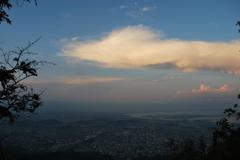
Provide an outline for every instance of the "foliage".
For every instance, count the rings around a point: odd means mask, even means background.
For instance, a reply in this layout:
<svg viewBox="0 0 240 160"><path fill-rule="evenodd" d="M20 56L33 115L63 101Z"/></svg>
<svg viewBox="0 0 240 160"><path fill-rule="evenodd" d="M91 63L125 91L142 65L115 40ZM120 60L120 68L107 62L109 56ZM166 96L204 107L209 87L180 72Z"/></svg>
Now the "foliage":
<svg viewBox="0 0 240 160"><path fill-rule="evenodd" d="M0 119L7 118L11 122L15 121L19 116L20 113L24 112L28 112L33 113L41 104L41 100L40 95L43 93L35 93L32 88L24 83L25 80L31 77L35 77L39 74L37 71L40 65L46 62L33 60L29 59L30 55L36 54L28 50L32 45L39 40L33 41L35 42L31 42L25 47L19 47L16 51L12 51L6 52L1 49L0 74ZM24 58L27 54L28 58Z"/></svg>
<svg viewBox="0 0 240 160"><path fill-rule="evenodd" d="M9 14L6 12L9 10L13 7L13 4L11 0L0 0L0 23L5 22L9 24L11 24L11 20ZM27 2L29 3L32 1L30 0L23 0L21 1L16 0L16 4L19 5L20 5L20 1L21 3ZM35 4L37 4L36 0L34 0Z"/></svg>
<svg viewBox="0 0 240 160"><path fill-rule="evenodd" d="M237 21L236 25L240 28L240 22L240 21ZM238 30L240 33L240 29Z"/></svg>
<svg viewBox="0 0 240 160"><path fill-rule="evenodd" d="M225 110L224 113L225 116L217 122L217 126L214 132L213 133L213 142L209 149L208 155L209 159L229 160L233 160L239 158L240 156L239 147L240 149L240 127L238 123L236 122L239 122L240 116L239 106L240 105L236 104L231 107ZM240 96L237 97L240 98Z"/></svg>

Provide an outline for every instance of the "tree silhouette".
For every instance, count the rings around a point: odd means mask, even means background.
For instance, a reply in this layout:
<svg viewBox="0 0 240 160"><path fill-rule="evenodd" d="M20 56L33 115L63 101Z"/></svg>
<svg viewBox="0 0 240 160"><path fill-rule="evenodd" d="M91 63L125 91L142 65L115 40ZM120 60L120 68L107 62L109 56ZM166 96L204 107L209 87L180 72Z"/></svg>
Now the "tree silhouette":
<svg viewBox="0 0 240 160"><path fill-rule="evenodd" d="M238 31L240 32L240 21L237 21L236 25L239 27Z"/></svg>
<svg viewBox="0 0 240 160"><path fill-rule="evenodd" d="M0 0L0 23L4 21L10 24L11 24L11 21L8 14L7 15L6 9L10 9L12 6L12 4L8 1L10 0Z"/></svg>
<svg viewBox="0 0 240 160"><path fill-rule="evenodd" d="M36 53L29 51L29 48L39 40L35 41L31 42L25 47L20 47L15 51L10 51L6 52L1 49L1 56L2 61L0 61L0 119L7 118L10 122L14 122L19 116L20 112L28 112L33 113L41 104L41 99L40 97L41 93L35 93L32 88L23 83L23 81L31 77L35 77L39 74L37 72L39 65L47 62L33 60L25 57L27 55L32 55Z"/></svg>
<svg viewBox="0 0 240 160"><path fill-rule="evenodd" d="M2 49L0 49L0 120L6 119L10 122L14 122L18 118L22 112L27 112L32 113L42 104L40 95L41 96L42 92L38 93L34 92L32 88L24 83L25 80L34 77L38 76L38 70L40 65L47 62L42 61L38 61L29 58L36 53L29 51L32 45L34 45L39 39L36 40L30 43L24 47L19 47L14 51L10 51L6 52ZM13 1L9 0L0 0L0 23L5 22L11 25L11 20L8 12L13 6ZM16 5L20 5L26 2L30 3L32 1L37 5L37 0L17 0L15 2ZM2 144L4 137L0 139L0 160L5 159L4 153L2 148Z"/></svg>
<svg viewBox="0 0 240 160"><path fill-rule="evenodd" d="M31 42L26 46L17 48L17 50L5 52L3 49L0 49L0 120L6 119L10 122L14 122L23 112L32 113L42 104L40 95L41 96L42 92L38 93L34 92L33 88L23 82L32 77L38 76L38 70L40 65L47 63L43 61L37 61L33 59L30 59L31 55L35 55L36 53L29 51L30 47L36 43L39 39L35 41ZM4 153L2 149L2 143L5 137L0 138L0 159L4 159Z"/></svg>
<svg viewBox="0 0 240 160"><path fill-rule="evenodd" d="M212 160L216 159L221 160L234 160L239 158L240 156L239 147L240 149L240 128L239 124L233 122L239 121L240 117L240 113L239 106L238 104L234 104L233 106L227 109L225 109L224 114L225 116L218 121L217 122L217 126L214 132L213 133L213 142L211 146L209 148L208 159ZM237 97L240 99L240 96Z"/></svg>
<svg viewBox="0 0 240 160"><path fill-rule="evenodd" d="M11 24L11 20L9 14L6 12L9 10L13 7L13 2L10 0L0 0L0 23L5 22L9 24ZM22 3L26 2L30 3L32 1L30 0L26 0L18 1L16 0L16 4L18 5L21 1ZM37 1L35 0L34 0L35 4L36 5L37 5Z"/></svg>

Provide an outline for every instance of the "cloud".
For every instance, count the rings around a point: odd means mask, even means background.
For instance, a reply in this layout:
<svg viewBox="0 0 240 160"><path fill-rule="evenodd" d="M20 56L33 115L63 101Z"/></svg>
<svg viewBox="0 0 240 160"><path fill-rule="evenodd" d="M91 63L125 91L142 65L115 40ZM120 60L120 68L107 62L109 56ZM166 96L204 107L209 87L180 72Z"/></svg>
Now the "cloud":
<svg viewBox="0 0 240 160"><path fill-rule="evenodd" d="M140 10L143 12L147 12L152 11L158 8L155 6L145 6Z"/></svg>
<svg viewBox="0 0 240 160"><path fill-rule="evenodd" d="M228 92L233 90L228 86L230 85L225 84L221 86L218 88L211 88L209 85L203 84L202 83L198 89L192 89L192 93L223 93Z"/></svg>
<svg viewBox="0 0 240 160"><path fill-rule="evenodd" d="M199 70L207 70L222 71L235 74L240 74L240 56L239 52L240 46L240 41L222 42L193 41L189 41L177 39L171 39L161 38L162 34L147 27L140 25L135 26L130 26L114 30L101 38L86 41L76 40L71 40L63 44L62 53L63 56L72 57L84 61L89 61L94 62L104 67L119 68L141 68L145 67L160 68L169 68L179 70L186 72L191 72Z"/></svg>
<svg viewBox="0 0 240 160"><path fill-rule="evenodd" d="M174 75L162 73L161 75L160 73L160 77L152 80L154 81L152 82L168 82L174 80L181 80L182 78L182 76L176 75Z"/></svg>
<svg viewBox="0 0 240 160"><path fill-rule="evenodd" d="M29 80L24 83L33 84L57 84L74 85L89 85L96 84L111 83L126 80L126 78L116 77L95 77L84 76L80 77L63 77L54 79L46 80Z"/></svg>
<svg viewBox="0 0 240 160"><path fill-rule="evenodd" d="M120 10L124 11L126 14L134 18L140 18L146 15L150 12L154 11L154 10L158 9L158 7L153 5L146 5L139 3L135 1L136 2L130 2L120 5Z"/></svg>
<svg viewBox="0 0 240 160"><path fill-rule="evenodd" d="M144 14L145 13L140 10L131 10L127 12L128 15L135 18L142 17Z"/></svg>
<svg viewBox="0 0 240 160"><path fill-rule="evenodd" d="M125 80L124 78L114 77L87 77L87 78L71 79L67 78L69 79L64 79L62 82L65 84L75 84L79 85L90 84L108 83L110 83L120 81Z"/></svg>
<svg viewBox="0 0 240 160"><path fill-rule="evenodd" d="M120 9L124 9L128 8L128 6L123 4L123 5L120 6Z"/></svg>
<svg viewBox="0 0 240 160"><path fill-rule="evenodd" d="M158 8L155 6L143 6L145 7L134 9L128 10L127 14L132 17L141 17L145 15L149 12L156 10Z"/></svg>
<svg viewBox="0 0 240 160"><path fill-rule="evenodd" d="M200 88L194 89L193 89L190 91L178 91L177 94L187 94L192 93L197 94L212 93L225 93L233 91L233 89L227 84L225 84L221 86L218 88L213 88L209 85L205 84L202 84L198 87Z"/></svg>

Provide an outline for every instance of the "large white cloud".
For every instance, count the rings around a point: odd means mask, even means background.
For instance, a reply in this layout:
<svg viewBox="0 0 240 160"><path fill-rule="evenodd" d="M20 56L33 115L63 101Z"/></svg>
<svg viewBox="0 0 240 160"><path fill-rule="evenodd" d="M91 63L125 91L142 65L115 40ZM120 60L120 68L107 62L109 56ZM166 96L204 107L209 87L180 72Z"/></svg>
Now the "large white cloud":
<svg viewBox="0 0 240 160"><path fill-rule="evenodd" d="M76 40L65 43L62 50L62 54L65 56L72 57L82 60L96 62L105 67L122 68L137 68L146 67L169 68L173 68L184 71L209 70L215 70L238 74L240 73L240 41L222 42L191 41L175 39L166 39L162 38L159 32L154 31L150 28L139 25L137 26L130 26L114 30L101 38L92 40L84 41Z"/></svg>

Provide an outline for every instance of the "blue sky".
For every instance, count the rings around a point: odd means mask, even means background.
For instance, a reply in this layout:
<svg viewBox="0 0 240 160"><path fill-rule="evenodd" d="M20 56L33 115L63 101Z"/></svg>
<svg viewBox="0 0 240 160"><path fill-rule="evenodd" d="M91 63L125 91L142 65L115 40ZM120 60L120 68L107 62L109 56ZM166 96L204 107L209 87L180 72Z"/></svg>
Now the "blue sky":
<svg viewBox="0 0 240 160"><path fill-rule="evenodd" d="M58 64L54 66L47 66L42 68L39 78L29 81L39 88L48 88L44 98L48 101L93 102L136 103L148 103L177 102L185 100L196 101L200 97L212 97L212 101L225 99L234 97L238 91L240 67L237 63L237 51L239 36L235 23L240 18L239 9L240 1L236 0L145 0L85 0L73 1L61 0L55 1L39 0L37 6L31 4L15 7L9 11L13 24L1 24L0 35L0 46L7 49L22 45L41 36L41 40L32 48L40 53L38 58L48 60Z"/></svg>

